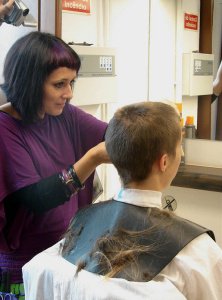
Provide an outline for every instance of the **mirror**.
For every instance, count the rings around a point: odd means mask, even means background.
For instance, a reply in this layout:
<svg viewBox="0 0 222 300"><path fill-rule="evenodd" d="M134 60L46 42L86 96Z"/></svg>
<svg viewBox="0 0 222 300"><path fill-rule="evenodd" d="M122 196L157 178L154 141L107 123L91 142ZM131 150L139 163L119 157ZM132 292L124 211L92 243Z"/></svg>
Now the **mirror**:
<svg viewBox="0 0 222 300"><path fill-rule="evenodd" d="M72 7L71 0L63 0L60 4L68 6L61 12L61 36L66 42L83 43L89 43L98 46L114 47L116 51L116 67L118 78L118 104L123 105L130 102L142 101L148 99L155 100L168 99L183 103L183 117L194 116L194 122L199 132L198 137L202 139L215 139L216 133L217 107L218 103L217 99L211 105L211 94L203 97L193 96L182 96L182 53L196 51L200 48L203 53L210 53L205 43L212 40L211 49L214 55L214 78L220 62L221 48L220 50L222 31L222 1L214 1L214 8L211 0L182 0L178 1L160 0L151 1L141 0L140 4L132 0L95 0L75 1L80 6ZM206 19L206 23L211 24L208 17L212 17L213 26L211 32L211 37L204 32L202 45L199 45L200 30L195 30L184 28L184 15L185 11L197 15L202 24L204 23L202 16ZM88 11L84 11L84 6L89 7ZM82 7L82 11L77 10ZM203 14L204 4L205 10Z"/></svg>

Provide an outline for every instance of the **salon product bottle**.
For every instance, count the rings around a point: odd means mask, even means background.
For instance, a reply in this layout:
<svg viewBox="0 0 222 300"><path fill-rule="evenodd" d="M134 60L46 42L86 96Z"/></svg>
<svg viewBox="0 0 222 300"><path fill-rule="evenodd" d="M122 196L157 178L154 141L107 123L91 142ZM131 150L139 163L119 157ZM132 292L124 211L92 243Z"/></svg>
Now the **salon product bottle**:
<svg viewBox="0 0 222 300"><path fill-rule="evenodd" d="M182 102L178 102L177 104L176 102L176 106L178 110L180 118L180 124L182 132L182 139L181 143L182 151L183 152L181 156L181 163L179 164L184 165L185 163L185 141L184 136L185 138L185 133L184 120L182 116Z"/></svg>
<svg viewBox="0 0 222 300"><path fill-rule="evenodd" d="M196 138L196 129L194 123L194 117L192 116L188 116L186 117L185 128L185 138L192 139Z"/></svg>

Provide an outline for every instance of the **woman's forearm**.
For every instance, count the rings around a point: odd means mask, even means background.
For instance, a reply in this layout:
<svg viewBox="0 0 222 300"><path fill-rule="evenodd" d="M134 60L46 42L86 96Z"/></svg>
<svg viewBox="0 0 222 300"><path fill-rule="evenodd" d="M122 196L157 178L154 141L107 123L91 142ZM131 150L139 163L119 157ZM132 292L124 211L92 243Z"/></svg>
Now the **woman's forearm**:
<svg viewBox="0 0 222 300"><path fill-rule="evenodd" d="M49 210L58 206L69 200L72 193L68 185L64 184L61 178L61 174L56 174L51 176L29 186L23 188L17 191L10 195L11 202L18 201L28 209L36 213L41 213L45 211ZM74 168L77 175L82 185L87 179L94 171L96 167L103 163L109 163L109 158L106 152L105 145L104 141L88 151L79 161L74 164ZM78 192L78 189L75 191Z"/></svg>

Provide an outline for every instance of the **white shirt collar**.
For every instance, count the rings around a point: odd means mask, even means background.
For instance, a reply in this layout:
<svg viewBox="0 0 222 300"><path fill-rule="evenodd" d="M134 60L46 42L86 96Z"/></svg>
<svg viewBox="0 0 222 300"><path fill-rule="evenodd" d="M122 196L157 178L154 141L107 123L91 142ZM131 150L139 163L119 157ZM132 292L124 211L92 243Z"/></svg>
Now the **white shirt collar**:
<svg viewBox="0 0 222 300"><path fill-rule="evenodd" d="M130 189L120 189L120 190L113 198L114 200L123 202L143 207L155 207L162 208L162 200L161 202L162 193L157 191L148 190Z"/></svg>

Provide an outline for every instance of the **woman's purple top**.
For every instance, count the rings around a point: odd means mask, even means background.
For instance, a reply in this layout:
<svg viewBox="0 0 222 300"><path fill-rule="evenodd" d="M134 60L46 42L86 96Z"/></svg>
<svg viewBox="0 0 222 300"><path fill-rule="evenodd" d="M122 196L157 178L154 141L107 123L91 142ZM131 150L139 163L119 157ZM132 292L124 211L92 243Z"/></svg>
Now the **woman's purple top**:
<svg viewBox="0 0 222 300"><path fill-rule="evenodd" d="M22 282L22 278L21 267L36 254L52 245L58 241L66 230L71 219L79 208L91 203L92 199L92 189L93 175L87 180L85 189L79 192L76 196L72 196L70 200L55 208L41 214L35 214L30 212L24 208L19 207L14 218L9 225L5 217L4 204L4 200L6 196L24 187L37 182L58 172L79 160L88 150L103 140L107 124L99 120L70 104L66 104L63 113L56 117L46 115L44 119L32 125L24 125L21 120L16 120L4 112L0 112L0 268L5 269L9 269L12 273L11 282ZM7 235L4 229L7 224Z"/></svg>

